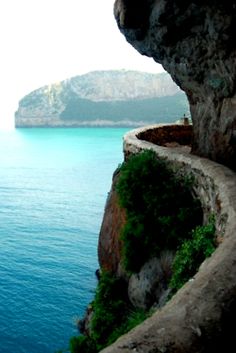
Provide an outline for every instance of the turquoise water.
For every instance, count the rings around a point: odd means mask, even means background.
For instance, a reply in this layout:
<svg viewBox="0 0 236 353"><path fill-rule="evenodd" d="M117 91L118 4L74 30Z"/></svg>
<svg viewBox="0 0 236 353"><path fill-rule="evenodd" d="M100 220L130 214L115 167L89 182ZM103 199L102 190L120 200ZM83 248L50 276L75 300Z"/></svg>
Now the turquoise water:
<svg viewBox="0 0 236 353"><path fill-rule="evenodd" d="M113 171L122 160L122 137L128 129L81 128L75 129L52 129L20 129L10 132L0 132L0 337L0 353L52 353L59 349L66 348L70 337L77 334L75 319L82 316L87 305L93 297L96 284L95 271L98 267L97 256L97 241L107 194L110 188Z"/></svg>

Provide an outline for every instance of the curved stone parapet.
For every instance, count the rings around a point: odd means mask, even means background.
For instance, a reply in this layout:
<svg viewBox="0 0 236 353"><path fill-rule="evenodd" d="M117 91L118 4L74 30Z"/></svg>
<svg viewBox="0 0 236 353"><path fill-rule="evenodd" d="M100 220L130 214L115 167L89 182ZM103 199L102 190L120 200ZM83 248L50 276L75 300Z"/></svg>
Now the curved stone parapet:
<svg viewBox="0 0 236 353"><path fill-rule="evenodd" d="M234 341L234 332L231 322L236 313L236 184L236 174L228 168L204 158L198 157L189 153L189 148L185 145L181 145L180 141L173 147L164 147L139 138L145 135L146 139L153 134L158 137L158 131L166 130L166 136L175 130L176 125L155 125L128 132L124 137L124 152L125 156L149 149L155 151L158 157L167 159L171 164L176 172L194 177L194 191L201 201L206 220L211 213L215 214L218 240L219 245L211 257L203 262L197 274L182 287L165 306L157 311L154 315L125 335L121 337L112 345L101 351L105 353L123 352L162 353L181 353L185 352L198 353L220 352L227 351L227 347Z"/></svg>

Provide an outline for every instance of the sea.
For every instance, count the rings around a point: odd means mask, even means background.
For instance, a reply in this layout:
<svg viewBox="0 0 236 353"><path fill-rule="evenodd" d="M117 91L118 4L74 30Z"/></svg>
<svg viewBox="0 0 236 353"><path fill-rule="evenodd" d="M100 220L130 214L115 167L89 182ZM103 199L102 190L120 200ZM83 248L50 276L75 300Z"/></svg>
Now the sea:
<svg viewBox="0 0 236 353"><path fill-rule="evenodd" d="M97 248L99 232L108 193L111 185L113 172L123 160L122 137L130 129L122 128L25 128L9 131L0 131L0 353L54 353L60 350L67 350L71 336L78 335L76 321L83 316L86 308L93 298L97 282L95 272L98 267Z"/></svg>

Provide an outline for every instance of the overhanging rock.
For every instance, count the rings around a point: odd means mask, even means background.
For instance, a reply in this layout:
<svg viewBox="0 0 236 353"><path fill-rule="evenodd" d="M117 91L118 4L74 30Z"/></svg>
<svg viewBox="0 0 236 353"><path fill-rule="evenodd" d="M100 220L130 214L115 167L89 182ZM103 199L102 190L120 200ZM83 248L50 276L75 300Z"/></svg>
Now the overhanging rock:
<svg viewBox="0 0 236 353"><path fill-rule="evenodd" d="M156 62L161 63L166 71L170 73L175 82L185 91L189 101L193 124L193 152L201 156L206 157L236 169L236 44L235 38L236 20L236 3L232 0L225 1L217 0L199 1L171 0L116 0L114 10L115 15L119 29L130 43L142 54L153 58Z"/></svg>

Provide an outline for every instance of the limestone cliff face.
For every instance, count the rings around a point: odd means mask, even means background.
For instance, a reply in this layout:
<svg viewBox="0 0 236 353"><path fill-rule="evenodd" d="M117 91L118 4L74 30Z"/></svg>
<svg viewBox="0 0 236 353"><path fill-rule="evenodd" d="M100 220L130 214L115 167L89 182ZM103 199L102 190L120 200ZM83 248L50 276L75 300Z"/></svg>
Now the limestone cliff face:
<svg viewBox="0 0 236 353"><path fill-rule="evenodd" d="M161 121L172 122L179 118L189 111L188 104L186 96L173 81L167 73L155 74L133 71L119 70L117 71L97 71L88 73L84 75L76 76L61 82L42 87L32 92L26 96L19 102L19 106L15 116L16 127L39 126L73 126L138 126Z"/></svg>
<svg viewBox="0 0 236 353"><path fill-rule="evenodd" d="M168 0L141 0L137 2L126 0L116 0L114 10L115 15L119 28L129 42L142 54L152 57L168 71L176 83L186 92L190 105L194 129L193 152L225 164L235 169L236 165L236 45L235 37L236 19L236 2L231 0L223 2L219 0L200 1Z"/></svg>

